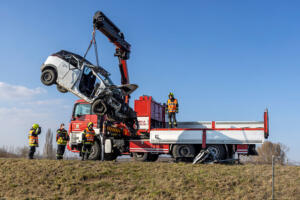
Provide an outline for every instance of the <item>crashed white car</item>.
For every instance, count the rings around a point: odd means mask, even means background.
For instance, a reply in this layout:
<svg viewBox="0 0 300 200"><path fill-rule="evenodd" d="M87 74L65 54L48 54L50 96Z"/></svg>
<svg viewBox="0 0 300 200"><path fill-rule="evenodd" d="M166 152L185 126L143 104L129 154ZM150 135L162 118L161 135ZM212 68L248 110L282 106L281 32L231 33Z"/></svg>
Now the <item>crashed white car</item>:
<svg viewBox="0 0 300 200"><path fill-rule="evenodd" d="M134 132L136 128L132 128L138 126L135 112L124 101L126 96L131 94L138 86L134 84L119 85L121 86L114 85L109 77L110 75L105 69L99 66L92 65L89 61L78 55L64 50L58 52L49 56L41 67L42 74L41 75L41 82L48 86L56 84L59 91L63 93L70 92L92 104L92 110L94 113L102 116L106 114L111 121L124 122L130 131Z"/></svg>

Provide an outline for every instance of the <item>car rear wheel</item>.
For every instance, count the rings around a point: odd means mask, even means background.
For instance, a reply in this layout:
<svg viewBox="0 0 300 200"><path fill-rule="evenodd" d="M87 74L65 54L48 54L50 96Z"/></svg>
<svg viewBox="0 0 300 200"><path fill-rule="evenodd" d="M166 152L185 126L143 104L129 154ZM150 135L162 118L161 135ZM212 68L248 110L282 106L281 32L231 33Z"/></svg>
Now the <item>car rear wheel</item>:
<svg viewBox="0 0 300 200"><path fill-rule="evenodd" d="M61 86L57 84L57 90L62 93L67 93L68 91L68 90Z"/></svg>
<svg viewBox="0 0 300 200"><path fill-rule="evenodd" d="M107 111L107 108L105 104L102 99L97 99L92 105L92 112L101 116L105 115Z"/></svg>
<svg viewBox="0 0 300 200"><path fill-rule="evenodd" d="M56 74L55 70L50 68L51 69L47 69L42 72L41 78L41 82L45 85L49 86L55 83L56 83Z"/></svg>

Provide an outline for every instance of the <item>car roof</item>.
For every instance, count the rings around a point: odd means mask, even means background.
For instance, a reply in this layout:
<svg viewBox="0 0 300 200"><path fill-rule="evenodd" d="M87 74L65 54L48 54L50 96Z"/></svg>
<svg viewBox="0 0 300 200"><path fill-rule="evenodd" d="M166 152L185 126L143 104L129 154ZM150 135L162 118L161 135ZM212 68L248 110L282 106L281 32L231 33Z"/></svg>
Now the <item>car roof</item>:
<svg viewBox="0 0 300 200"><path fill-rule="evenodd" d="M76 57L76 58L85 62L92 65L93 64L81 56L77 54L64 50L62 50L60 51L54 54L56 54L60 56L64 57L72 55Z"/></svg>

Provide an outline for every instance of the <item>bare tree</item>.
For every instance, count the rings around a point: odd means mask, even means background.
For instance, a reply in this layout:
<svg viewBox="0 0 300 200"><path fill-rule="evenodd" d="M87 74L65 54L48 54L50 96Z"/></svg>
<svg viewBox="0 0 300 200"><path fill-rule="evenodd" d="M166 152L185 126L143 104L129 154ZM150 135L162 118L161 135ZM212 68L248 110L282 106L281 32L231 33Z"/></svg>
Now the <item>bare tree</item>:
<svg viewBox="0 0 300 200"><path fill-rule="evenodd" d="M17 148L17 155L21 157L22 158L27 158L28 157L29 149L27 146L23 146L25 147L21 147Z"/></svg>
<svg viewBox="0 0 300 200"><path fill-rule="evenodd" d="M54 159L55 157L55 149L53 147L53 134L51 130L52 129L48 129L46 135L44 147L43 152L44 158L49 159Z"/></svg>
<svg viewBox="0 0 300 200"><path fill-rule="evenodd" d="M260 147L259 146L257 150L258 152L258 156L255 160L259 163L270 164L272 163L272 156L274 155L277 159L280 164L284 164L286 161L286 153L288 150L288 148L284 145L280 143L274 143L267 141Z"/></svg>

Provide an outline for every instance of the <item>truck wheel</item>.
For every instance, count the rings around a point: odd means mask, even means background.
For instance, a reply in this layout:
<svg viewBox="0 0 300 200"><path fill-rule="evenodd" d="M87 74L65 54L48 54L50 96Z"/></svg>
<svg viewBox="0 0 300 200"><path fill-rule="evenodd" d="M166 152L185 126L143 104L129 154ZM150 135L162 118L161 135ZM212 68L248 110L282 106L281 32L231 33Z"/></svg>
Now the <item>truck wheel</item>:
<svg viewBox="0 0 300 200"><path fill-rule="evenodd" d="M172 151L173 156L175 159L182 158L191 158L195 157L195 149L193 145L186 144L182 144L180 145L174 145Z"/></svg>
<svg viewBox="0 0 300 200"><path fill-rule="evenodd" d="M133 152L133 157L135 161L144 162L148 161L148 153L144 152L135 152L134 154Z"/></svg>
<svg viewBox="0 0 300 200"><path fill-rule="evenodd" d="M212 160L224 160L226 157L226 151L223 145L208 145L207 148L210 152L212 155L210 156Z"/></svg>
<svg viewBox="0 0 300 200"><path fill-rule="evenodd" d="M114 153L106 153L104 156L104 160L109 161L116 160L118 156L118 154Z"/></svg>
<svg viewBox="0 0 300 200"><path fill-rule="evenodd" d="M96 141L92 147L91 154L89 156L89 160L99 160L101 155L101 147L98 141Z"/></svg>
<svg viewBox="0 0 300 200"><path fill-rule="evenodd" d="M57 77L56 73L54 69L49 68L49 69L44 70L41 75L41 82L45 85L49 86L55 83L56 83L56 77Z"/></svg>
<svg viewBox="0 0 300 200"><path fill-rule="evenodd" d="M153 162L157 161L159 157L159 154L155 154L149 153L148 156L148 161Z"/></svg>
<svg viewBox="0 0 300 200"><path fill-rule="evenodd" d="M69 91L67 90L63 87L57 84L57 90L62 93L66 93Z"/></svg>

